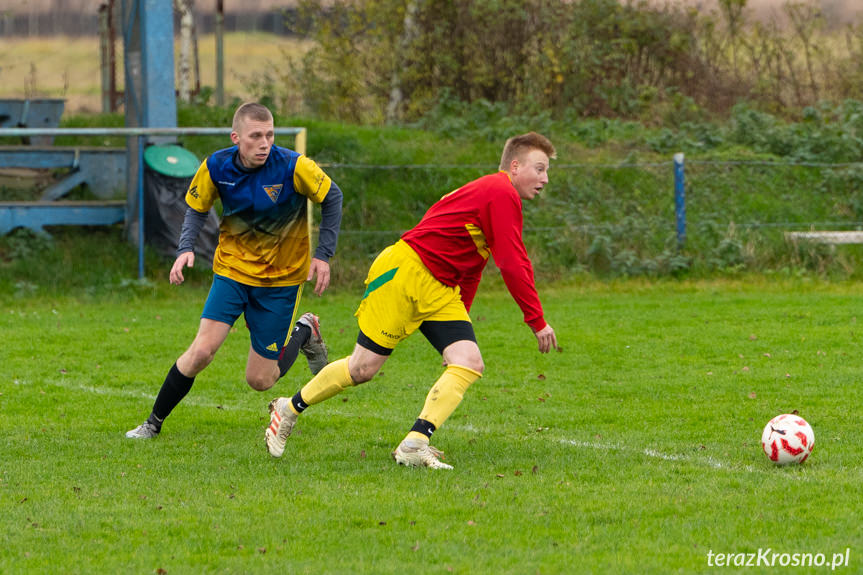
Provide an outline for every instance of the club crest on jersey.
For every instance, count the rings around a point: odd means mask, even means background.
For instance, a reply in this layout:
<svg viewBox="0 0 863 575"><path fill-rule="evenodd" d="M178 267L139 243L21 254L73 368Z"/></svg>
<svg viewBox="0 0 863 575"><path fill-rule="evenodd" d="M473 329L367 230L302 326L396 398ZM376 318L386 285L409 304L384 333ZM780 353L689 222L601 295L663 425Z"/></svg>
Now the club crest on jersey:
<svg viewBox="0 0 863 575"><path fill-rule="evenodd" d="M282 184L276 184L278 185L264 186L263 187L264 190L273 202L276 203L280 194L282 190L283 186Z"/></svg>

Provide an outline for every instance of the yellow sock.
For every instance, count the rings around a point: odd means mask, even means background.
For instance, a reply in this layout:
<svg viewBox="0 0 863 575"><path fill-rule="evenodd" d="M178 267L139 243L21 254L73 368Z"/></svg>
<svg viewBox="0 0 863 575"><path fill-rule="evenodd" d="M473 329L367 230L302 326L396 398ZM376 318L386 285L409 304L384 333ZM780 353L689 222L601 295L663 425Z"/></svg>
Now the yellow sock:
<svg viewBox="0 0 863 575"><path fill-rule="evenodd" d="M303 401L309 405L319 403L336 395L347 388L356 385L351 378L348 364L350 356L333 362L325 367L311 380L303 387L300 393Z"/></svg>
<svg viewBox="0 0 863 575"><path fill-rule="evenodd" d="M449 365L428 393L424 406L419 418L432 423L437 430L455 410L461 402L465 392L472 383L481 377L481 373L463 366ZM412 431L407 437L411 438L411 434L423 435Z"/></svg>
<svg viewBox="0 0 863 575"><path fill-rule="evenodd" d="M429 437L419 432L415 431L411 431L406 435L405 440L413 440L421 443L428 444L429 442Z"/></svg>

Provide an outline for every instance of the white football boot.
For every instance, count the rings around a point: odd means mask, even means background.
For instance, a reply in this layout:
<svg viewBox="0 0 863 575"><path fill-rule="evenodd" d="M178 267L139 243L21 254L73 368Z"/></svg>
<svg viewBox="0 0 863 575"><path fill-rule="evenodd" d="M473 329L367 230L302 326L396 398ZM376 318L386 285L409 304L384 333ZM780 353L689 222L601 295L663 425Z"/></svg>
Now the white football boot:
<svg viewBox="0 0 863 575"><path fill-rule="evenodd" d="M125 437L132 439L149 439L157 437L160 431L152 424L148 421L146 421L130 431L126 432Z"/></svg>
<svg viewBox="0 0 863 575"><path fill-rule="evenodd" d="M281 397L273 400L269 403L270 419L270 424L265 433L266 446L271 456L276 457L281 457L284 452L287 439L290 435L294 425L297 421L298 417L290 407L290 398Z"/></svg>
<svg viewBox="0 0 863 575"><path fill-rule="evenodd" d="M398 464L413 467L426 467L434 469L445 469L450 470L454 468L450 465L443 462L439 459L443 456L443 452L425 442L411 439L404 439L392 453L392 457Z"/></svg>

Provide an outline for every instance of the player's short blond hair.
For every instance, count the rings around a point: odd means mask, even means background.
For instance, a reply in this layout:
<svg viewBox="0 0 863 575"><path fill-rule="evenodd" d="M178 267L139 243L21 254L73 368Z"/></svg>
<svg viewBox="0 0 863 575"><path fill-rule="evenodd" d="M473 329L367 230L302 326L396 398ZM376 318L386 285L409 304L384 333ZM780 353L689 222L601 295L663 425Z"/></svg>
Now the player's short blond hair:
<svg viewBox="0 0 863 575"><path fill-rule="evenodd" d="M543 152L550 158L556 158L556 151L550 140L544 136L535 132L530 132L525 134L512 137L507 140L504 147L501 159L500 170L508 170L511 163L514 159L519 159L532 150L537 149Z"/></svg>
<svg viewBox="0 0 863 575"><path fill-rule="evenodd" d="M241 122L248 119L263 122L273 122L273 116L270 110L265 106L256 102L248 102L239 106L235 112L232 123L232 130L238 133Z"/></svg>

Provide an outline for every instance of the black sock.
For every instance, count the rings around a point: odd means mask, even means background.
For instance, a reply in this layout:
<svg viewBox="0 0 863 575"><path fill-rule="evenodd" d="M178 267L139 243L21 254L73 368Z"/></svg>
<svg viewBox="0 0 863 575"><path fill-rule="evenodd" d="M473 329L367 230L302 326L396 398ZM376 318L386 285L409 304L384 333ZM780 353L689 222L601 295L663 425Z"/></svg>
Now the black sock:
<svg viewBox="0 0 863 575"><path fill-rule="evenodd" d="M160 432L163 421L158 418L155 414L151 412L150 416L148 417L147 422L148 423L155 428L157 432Z"/></svg>
<svg viewBox="0 0 863 575"><path fill-rule="evenodd" d="M303 401L300 390L292 397L291 402L293 407L297 413L302 413L310 405Z"/></svg>
<svg viewBox="0 0 863 575"><path fill-rule="evenodd" d="M195 378L186 376L181 373L175 363L169 371L154 403L151 417L147 419L160 430L163 421L186 395L191 388Z"/></svg>
<svg viewBox="0 0 863 575"><path fill-rule="evenodd" d="M436 429L436 426L426 420L418 418L415 423L411 430L412 431L420 433L430 438Z"/></svg>
<svg viewBox="0 0 863 575"><path fill-rule="evenodd" d="M278 360L279 374L279 378L283 377L291 367L298 356L300 349L308 340L311 335L311 330L308 326L298 323L295 326L287 343L281 350Z"/></svg>

